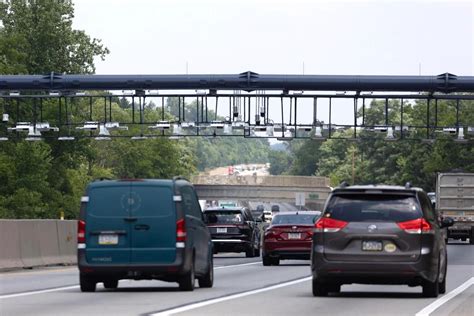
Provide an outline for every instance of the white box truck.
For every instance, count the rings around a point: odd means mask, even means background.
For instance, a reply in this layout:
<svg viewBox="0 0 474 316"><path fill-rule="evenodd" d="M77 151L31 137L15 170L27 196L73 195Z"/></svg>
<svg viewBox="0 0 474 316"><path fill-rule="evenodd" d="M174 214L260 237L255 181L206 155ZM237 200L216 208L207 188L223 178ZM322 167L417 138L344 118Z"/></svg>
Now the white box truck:
<svg viewBox="0 0 474 316"><path fill-rule="evenodd" d="M474 244L474 173L439 173L437 178L436 189L436 208L443 217L451 217L454 221L454 225L448 228L448 238L459 239L463 241L469 239L470 244Z"/></svg>

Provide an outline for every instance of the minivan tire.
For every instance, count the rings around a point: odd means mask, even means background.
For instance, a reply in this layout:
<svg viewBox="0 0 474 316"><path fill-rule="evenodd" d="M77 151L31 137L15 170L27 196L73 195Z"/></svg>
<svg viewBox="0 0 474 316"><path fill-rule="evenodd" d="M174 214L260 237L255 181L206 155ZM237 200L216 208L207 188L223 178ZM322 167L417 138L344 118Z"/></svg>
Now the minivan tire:
<svg viewBox="0 0 474 316"><path fill-rule="evenodd" d="M471 245L474 245L474 227L471 227L469 242Z"/></svg>
<svg viewBox="0 0 474 316"><path fill-rule="evenodd" d="M180 277L179 284L179 289L182 291L193 291L195 286L195 282L194 263L194 259L191 265L190 271Z"/></svg>
<svg viewBox="0 0 474 316"><path fill-rule="evenodd" d="M328 296L329 290L328 292L328 287L323 283L319 282L316 278L313 277L312 282L312 290L313 296L318 297L324 296Z"/></svg>
<svg viewBox="0 0 474 316"><path fill-rule="evenodd" d="M447 270L447 261L448 259L446 254L445 261L445 265L444 276L443 281L439 283L439 293L441 294L445 294L446 292L446 288Z"/></svg>
<svg viewBox="0 0 474 316"><path fill-rule="evenodd" d="M104 286L104 288L109 289L116 289L118 286L118 281L117 279L113 279L111 280L107 280L103 282Z"/></svg>
<svg viewBox="0 0 474 316"><path fill-rule="evenodd" d="M95 292L96 288L96 280L91 277L83 275L80 275L80 288L82 292Z"/></svg>
<svg viewBox="0 0 474 316"><path fill-rule="evenodd" d="M213 264L212 255L210 261L208 270L204 276L200 278L198 278L198 283L200 288L212 288L213 284L214 273L213 269Z"/></svg>

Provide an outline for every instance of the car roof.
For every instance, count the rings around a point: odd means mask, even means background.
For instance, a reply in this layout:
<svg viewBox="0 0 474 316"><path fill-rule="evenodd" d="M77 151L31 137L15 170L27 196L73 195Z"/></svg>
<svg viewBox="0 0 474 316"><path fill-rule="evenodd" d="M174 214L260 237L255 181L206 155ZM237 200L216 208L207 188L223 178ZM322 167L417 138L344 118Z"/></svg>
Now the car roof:
<svg viewBox="0 0 474 316"><path fill-rule="evenodd" d="M127 185L132 183L138 186L143 184L150 185L150 184L160 186L167 186L171 187L174 183L178 186L181 186L187 184L187 185L191 184L188 181L180 179L179 180L165 179L118 179L114 180L106 179L100 179L92 182L89 185L90 188L98 187L117 186Z"/></svg>
<svg viewBox="0 0 474 316"><path fill-rule="evenodd" d="M204 212L209 211L240 211L245 209L245 207L212 207L204 210Z"/></svg>
<svg viewBox="0 0 474 316"><path fill-rule="evenodd" d="M302 210L304 211L286 211L280 212L276 214L275 215L275 216L286 215L319 215L322 213L319 211L306 211Z"/></svg>
<svg viewBox="0 0 474 316"><path fill-rule="evenodd" d="M339 187L336 188L331 192L336 193L341 193L345 192L352 193L377 193L373 191L383 191L380 193L391 192L398 192L411 193L422 192L423 189L416 187L409 187L390 185L383 185L372 184L370 185L355 185L351 186ZM373 192L366 192L371 191Z"/></svg>

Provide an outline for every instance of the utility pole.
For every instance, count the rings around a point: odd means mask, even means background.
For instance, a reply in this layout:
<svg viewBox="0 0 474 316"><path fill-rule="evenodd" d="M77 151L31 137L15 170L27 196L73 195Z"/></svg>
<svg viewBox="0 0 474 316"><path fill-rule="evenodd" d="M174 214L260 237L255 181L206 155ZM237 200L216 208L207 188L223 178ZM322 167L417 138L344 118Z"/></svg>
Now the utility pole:
<svg viewBox="0 0 474 316"><path fill-rule="evenodd" d="M353 148L352 155L352 185L356 184L355 183L355 148Z"/></svg>

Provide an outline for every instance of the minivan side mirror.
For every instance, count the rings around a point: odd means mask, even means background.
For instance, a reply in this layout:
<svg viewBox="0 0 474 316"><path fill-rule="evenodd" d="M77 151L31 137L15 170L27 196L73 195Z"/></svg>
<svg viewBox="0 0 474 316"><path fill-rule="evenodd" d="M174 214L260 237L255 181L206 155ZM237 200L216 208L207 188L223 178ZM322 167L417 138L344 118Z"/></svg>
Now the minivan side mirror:
<svg viewBox="0 0 474 316"><path fill-rule="evenodd" d="M440 227L443 228L444 228L448 227L453 226L454 222L453 218L449 217L446 217L442 219Z"/></svg>

